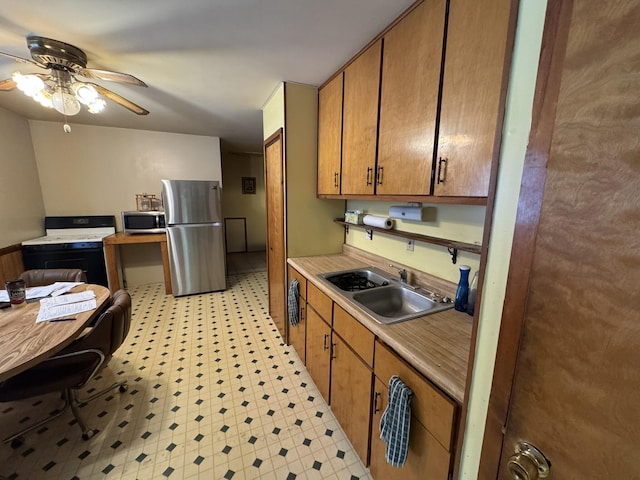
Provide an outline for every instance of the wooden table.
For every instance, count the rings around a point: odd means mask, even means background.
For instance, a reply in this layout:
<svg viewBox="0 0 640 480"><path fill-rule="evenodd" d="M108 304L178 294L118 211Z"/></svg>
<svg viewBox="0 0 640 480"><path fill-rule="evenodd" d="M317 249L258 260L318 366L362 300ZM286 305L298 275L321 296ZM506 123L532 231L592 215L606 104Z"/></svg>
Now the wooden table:
<svg viewBox="0 0 640 480"><path fill-rule="evenodd" d="M85 284L74 287L73 293L92 289L96 295L97 309L76 314L76 320L70 321L35 323L40 307L39 302L28 303L25 307L0 310L0 381L3 381L25 370L60 351L78 337L87 325L98 316L107 307L110 297L110 291L101 285Z"/></svg>
<svg viewBox="0 0 640 480"><path fill-rule="evenodd" d="M115 292L121 288L121 284L118 271L117 265L116 246L126 244L159 243L161 249L165 289L166 294L172 294L172 288L166 233L154 234L130 234L119 232L103 239L106 266L109 284L111 291Z"/></svg>

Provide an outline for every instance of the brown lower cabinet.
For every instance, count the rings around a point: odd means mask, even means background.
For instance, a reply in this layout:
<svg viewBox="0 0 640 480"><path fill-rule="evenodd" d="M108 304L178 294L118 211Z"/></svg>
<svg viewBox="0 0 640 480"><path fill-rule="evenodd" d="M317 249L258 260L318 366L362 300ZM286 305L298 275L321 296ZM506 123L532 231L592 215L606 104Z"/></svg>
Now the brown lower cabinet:
<svg viewBox="0 0 640 480"><path fill-rule="evenodd" d="M306 367L320 392L331 408L355 450L376 480L398 479L409 480L418 479L447 480L451 471L458 417L458 405L387 346L362 324L306 279L307 290L306 327L306 342L297 341L298 345L306 344ZM386 445L380 438L380 418L387 404L389 378L398 375L413 392L411 403L412 413L408 456L404 467L392 467L385 460Z"/></svg>
<svg viewBox="0 0 640 480"><path fill-rule="evenodd" d="M331 328L313 308L307 308L307 331L306 354L306 367L321 394L328 404L330 400L329 395L330 378L331 344Z"/></svg>

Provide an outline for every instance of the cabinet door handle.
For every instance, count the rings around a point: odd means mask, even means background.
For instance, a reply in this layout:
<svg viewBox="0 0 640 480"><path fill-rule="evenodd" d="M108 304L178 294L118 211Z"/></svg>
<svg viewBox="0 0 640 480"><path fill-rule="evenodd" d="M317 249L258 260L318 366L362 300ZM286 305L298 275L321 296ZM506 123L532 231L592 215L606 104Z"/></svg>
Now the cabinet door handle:
<svg viewBox="0 0 640 480"><path fill-rule="evenodd" d="M378 166L377 171L376 180L376 184L378 185L382 185L383 170L383 166Z"/></svg>
<svg viewBox="0 0 640 480"><path fill-rule="evenodd" d="M331 359L336 359L336 343L332 343L332 346Z"/></svg>
<svg viewBox="0 0 640 480"><path fill-rule="evenodd" d="M446 176L447 159L442 157L439 157L438 165L437 178L437 184L440 184L445 182ZM443 170L444 172L444 176L442 176ZM443 167L444 164L444 169Z"/></svg>
<svg viewBox="0 0 640 480"><path fill-rule="evenodd" d="M323 351L326 351L328 348L327 342L328 334L324 334L323 343Z"/></svg>
<svg viewBox="0 0 640 480"><path fill-rule="evenodd" d="M305 310L304 306L301 305L299 314L301 322L302 321L306 320L305 319L306 310Z"/></svg>
<svg viewBox="0 0 640 480"><path fill-rule="evenodd" d="M378 405L378 400L381 396L381 393L379 392L375 392L374 401L374 414L377 413L378 413L382 410L381 409Z"/></svg>
<svg viewBox="0 0 640 480"><path fill-rule="evenodd" d="M339 185L338 184L339 175L338 172L335 172L334 175L334 187L337 188L338 188Z"/></svg>
<svg viewBox="0 0 640 480"><path fill-rule="evenodd" d="M366 185L372 185L372 180L371 178L373 169L371 167L367 167L366 180Z"/></svg>

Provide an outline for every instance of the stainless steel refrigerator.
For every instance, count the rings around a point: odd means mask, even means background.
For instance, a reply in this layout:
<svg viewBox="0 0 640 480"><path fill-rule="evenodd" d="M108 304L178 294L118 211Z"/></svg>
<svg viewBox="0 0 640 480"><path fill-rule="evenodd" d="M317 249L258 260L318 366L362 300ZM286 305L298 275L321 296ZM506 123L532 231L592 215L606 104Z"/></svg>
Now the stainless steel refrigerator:
<svg viewBox="0 0 640 480"><path fill-rule="evenodd" d="M220 196L221 190L218 181L162 180L162 194L165 211L165 215L171 275L174 296L178 296L222 290L226 289L225 239Z"/></svg>

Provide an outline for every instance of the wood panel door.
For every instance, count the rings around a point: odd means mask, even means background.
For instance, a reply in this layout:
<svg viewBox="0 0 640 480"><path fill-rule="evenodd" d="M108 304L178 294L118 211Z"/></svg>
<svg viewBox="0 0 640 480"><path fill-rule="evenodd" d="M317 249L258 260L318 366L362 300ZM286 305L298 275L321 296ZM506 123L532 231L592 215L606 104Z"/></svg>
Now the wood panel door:
<svg viewBox="0 0 640 480"><path fill-rule="evenodd" d="M431 182L440 78L442 60L445 18L445 0L436 0L422 3L406 16L384 36L384 50L382 68L378 162L379 175L375 193L394 195L429 195L431 191Z"/></svg>
<svg viewBox="0 0 640 480"><path fill-rule="evenodd" d="M344 73L343 139L342 162L342 194L373 194L375 181L379 94L382 42L378 40L348 66Z"/></svg>
<svg viewBox="0 0 640 480"><path fill-rule="evenodd" d="M522 325L522 331L497 479L511 479L507 464L517 440L523 439L537 446L552 463L548 479L640 479L640 407L640 326L638 301L640 297L640 162L637 150L640 143L640 77L638 73L640 9L637 1L621 0L598 2L556 0L549 1L534 111L534 122L525 167L497 361L504 365L514 340L507 333ZM494 375L493 401L512 386L498 375ZM496 413L496 400L490 406L488 433ZM490 461L480 465L488 478L496 478L496 473L485 469ZM517 275L523 270L530 272L528 283Z"/></svg>
<svg viewBox="0 0 640 480"><path fill-rule="evenodd" d="M450 6L442 93L440 126L438 142L434 196L487 196L493 159L498 157L509 67L516 6L514 0L452 0Z"/></svg>
<svg viewBox="0 0 640 480"><path fill-rule="evenodd" d="M319 91L318 118L318 177L317 194L322 195L340 194L341 161L342 157L342 127L343 73L340 73Z"/></svg>
<svg viewBox="0 0 640 480"><path fill-rule="evenodd" d="M331 408L354 448L366 466L369 447L370 416L373 374L367 366L347 345L334 331L331 373Z"/></svg>
<svg viewBox="0 0 640 480"><path fill-rule="evenodd" d="M282 336L286 340L286 260L284 172L282 130L281 129L264 142L266 204L267 220L267 265L269 314L273 320Z"/></svg>
<svg viewBox="0 0 640 480"><path fill-rule="evenodd" d="M329 402L331 341L331 327L323 321L323 320L307 302L307 317L306 366L316 386L327 403Z"/></svg>

